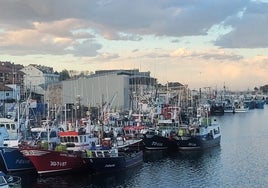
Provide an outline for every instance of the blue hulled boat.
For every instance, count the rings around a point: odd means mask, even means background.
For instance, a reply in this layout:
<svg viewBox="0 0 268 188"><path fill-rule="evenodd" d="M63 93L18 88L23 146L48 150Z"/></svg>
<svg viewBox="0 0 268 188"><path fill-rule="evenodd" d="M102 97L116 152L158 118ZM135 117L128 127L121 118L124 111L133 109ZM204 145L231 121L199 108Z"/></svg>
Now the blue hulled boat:
<svg viewBox="0 0 268 188"><path fill-rule="evenodd" d="M1 123L0 123L2 127L0 127L1 137L3 139L0 145L0 168L2 171L9 172L13 172L29 170L35 170L35 168L31 161L22 154L19 149L20 142L22 139L22 137L20 138L19 132L15 122L11 122L13 121L9 119L7 120L2 120ZM30 134L28 138L26 138L26 142L32 142L33 144L37 144L37 142L41 142L43 140L47 140L48 138L48 132L46 128L42 128L41 127L37 128L32 128L30 132ZM57 130L52 129L51 131L50 129L50 141L54 141L58 138L57 134ZM16 137L15 135L13 132L16 132Z"/></svg>
<svg viewBox="0 0 268 188"><path fill-rule="evenodd" d="M143 141L145 149L150 150L173 150L173 151L177 150L177 142L175 138L177 137L177 131L179 126L179 122L178 122L173 119L174 120L170 119L166 120L159 120L156 128L149 129L144 135L143 133Z"/></svg>
<svg viewBox="0 0 268 188"><path fill-rule="evenodd" d="M115 172L125 170L132 167L142 164L143 160L143 150L137 149L136 145L141 143L141 139L135 139L131 140L131 139L123 141L118 137L115 142L111 142L110 138L105 138L103 141L101 146L93 147L91 149L87 149L84 158L85 163L90 167L93 173L98 174L103 174Z"/></svg>
<svg viewBox="0 0 268 188"><path fill-rule="evenodd" d="M116 148L111 148L113 149L103 150L88 150L87 153L87 157L84 158L85 162L92 168L93 173L99 174L103 174L115 172L125 170L132 167L136 166L142 163L143 161L143 151L130 150L120 151Z"/></svg>
<svg viewBox="0 0 268 188"><path fill-rule="evenodd" d="M148 131L143 134L143 141L145 149L150 150L172 150L176 151L177 149L177 143L176 139L179 125L180 123L179 119L180 119L179 115L180 111L178 106L174 105L176 106L166 104L166 105L162 107L161 113L157 122L154 127L151 128L147 130Z"/></svg>
<svg viewBox="0 0 268 188"><path fill-rule="evenodd" d="M250 110L255 108L255 102L253 98L254 97L250 95L246 95L244 99L244 103L249 109Z"/></svg>
<svg viewBox="0 0 268 188"><path fill-rule="evenodd" d="M25 170L34 170L34 167L30 161L24 157L18 149L18 148L20 137L18 133L18 129L17 124L14 120L6 118L0 118L0 134L1 132L0 141L0 169L3 171L7 172L11 172Z"/></svg>
<svg viewBox="0 0 268 188"><path fill-rule="evenodd" d="M33 165L29 159L25 158L19 150L18 147L7 147L3 146L1 147L0 148L1 166L1 170L8 172L22 171L29 170L33 170L35 169Z"/></svg>
<svg viewBox="0 0 268 188"><path fill-rule="evenodd" d="M254 99L255 103L255 108L258 109L264 109L265 101L265 96L261 95L256 95Z"/></svg>
<svg viewBox="0 0 268 188"><path fill-rule="evenodd" d="M200 150L220 145L221 138L220 127L219 123L215 119L212 121L211 117L204 117L200 117L194 118L190 124L189 125L181 126L179 129L178 149L181 150Z"/></svg>

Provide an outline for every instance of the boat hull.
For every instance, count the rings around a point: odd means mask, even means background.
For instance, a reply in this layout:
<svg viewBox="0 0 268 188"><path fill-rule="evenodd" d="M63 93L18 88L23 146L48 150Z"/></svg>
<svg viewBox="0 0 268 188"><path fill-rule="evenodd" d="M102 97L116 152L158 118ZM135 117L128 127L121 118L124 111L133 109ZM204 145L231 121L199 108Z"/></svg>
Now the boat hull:
<svg viewBox="0 0 268 188"><path fill-rule="evenodd" d="M171 138L167 138L162 136L156 135L152 135L154 136L149 137L145 134L143 138L144 148L150 150L177 150L177 145L176 140L175 140Z"/></svg>
<svg viewBox="0 0 268 188"><path fill-rule="evenodd" d="M209 138L206 136L199 136L193 137L193 136L188 139L183 140L183 139L178 141L178 149L181 150L200 150L209 148L214 147L220 145L221 137L222 136L219 136L215 138Z"/></svg>
<svg viewBox="0 0 268 188"><path fill-rule="evenodd" d="M30 170L35 170L35 168L30 160L22 155L18 148L14 147L0 147L1 166L2 168L0 169L4 169L7 172L12 172Z"/></svg>
<svg viewBox="0 0 268 188"><path fill-rule="evenodd" d="M212 105L210 111L211 115L216 115L214 116L219 115L224 115L224 106L222 105Z"/></svg>
<svg viewBox="0 0 268 188"><path fill-rule="evenodd" d="M27 149L23 149L19 150L23 153L23 155L29 159L30 159L39 175L59 174L63 173L67 173L72 171L81 170L87 169L88 166L86 165L84 160L81 154L70 153L58 151L51 150L33 149L29 148Z"/></svg>
<svg viewBox="0 0 268 188"><path fill-rule="evenodd" d="M257 100L259 101L255 101L255 108L258 109L264 109L264 106L265 102L263 101Z"/></svg>
<svg viewBox="0 0 268 188"><path fill-rule="evenodd" d="M133 167L142 163L143 161L143 152L141 151L139 151L135 153L131 153L123 155L122 155L115 157L95 157L85 158L86 163L90 166L92 167L93 174L94 173L101 174L115 172L127 169Z"/></svg>

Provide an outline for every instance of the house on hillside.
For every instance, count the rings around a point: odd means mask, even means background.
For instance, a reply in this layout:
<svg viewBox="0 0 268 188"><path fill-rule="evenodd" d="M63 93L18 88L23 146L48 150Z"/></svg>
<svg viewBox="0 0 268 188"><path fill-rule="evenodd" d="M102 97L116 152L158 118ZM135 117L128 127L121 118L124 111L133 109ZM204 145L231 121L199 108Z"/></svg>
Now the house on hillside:
<svg viewBox="0 0 268 188"><path fill-rule="evenodd" d="M26 91L30 91L37 94L41 95L45 95L45 91L49 84L51 84L59 82L59 75L54 73L53 68L48 67L44 66L36 65L32 64L30 65L25 67L20 71L24 72L24 84Z"/></svg>

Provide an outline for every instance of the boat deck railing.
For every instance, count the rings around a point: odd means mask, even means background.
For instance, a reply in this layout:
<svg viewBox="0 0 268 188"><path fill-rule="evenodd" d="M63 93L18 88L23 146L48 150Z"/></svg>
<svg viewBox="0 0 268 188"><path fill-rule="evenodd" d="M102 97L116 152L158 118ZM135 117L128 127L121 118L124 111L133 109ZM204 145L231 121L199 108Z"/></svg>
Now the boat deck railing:
<svg viewBox="0 0 268 188"><path fill-rule="evenodd" d="M14 176L6 175L5 178L9 187L10 188L21 188L21 178L17 176Z"/></svg>

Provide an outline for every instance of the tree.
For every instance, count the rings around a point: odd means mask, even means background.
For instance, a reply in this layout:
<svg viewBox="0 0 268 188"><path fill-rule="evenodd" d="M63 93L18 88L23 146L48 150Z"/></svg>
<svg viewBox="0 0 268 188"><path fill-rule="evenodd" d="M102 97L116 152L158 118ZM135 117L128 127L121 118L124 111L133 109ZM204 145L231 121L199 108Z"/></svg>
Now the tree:
<svg viewBox="0 0 268 188"><path fill-rule="evenodd" d="M68 70L64 69L63 71L59 73L60 77L59 75L59 80L61 81L65 80L70 79L70 76Z"/></svg>
<svg viewBox="0 0 268 188"><path fill-rule="evenodd" d="M268 85L263 85L265 86L261 86L260 89L263 93L268 93Z"/></svg>
<svg viewBox="0 0 268 188"><path fill-rule="evenodd" d="M258 87L254 87L254 91L257 92L259 90Z"/></svg>

